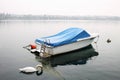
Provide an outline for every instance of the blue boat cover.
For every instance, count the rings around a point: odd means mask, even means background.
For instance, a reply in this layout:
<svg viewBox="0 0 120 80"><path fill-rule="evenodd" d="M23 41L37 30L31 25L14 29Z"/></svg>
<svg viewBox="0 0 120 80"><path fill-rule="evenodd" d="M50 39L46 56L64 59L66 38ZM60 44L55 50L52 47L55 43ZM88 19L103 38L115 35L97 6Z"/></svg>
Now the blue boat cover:
<svg viewBox="0 0 120 80"><path fill-rule="evenodd" d="M55 47L60 46L65 44L69 44L70 43L75 42L79 39L86 38L86 37L90 37L90 34L88 33L84 30L80 28L69 28L57 34L51 36L39 38L34 41L37 43L41 43L39 44L43 43L47 45Z"/></svg>

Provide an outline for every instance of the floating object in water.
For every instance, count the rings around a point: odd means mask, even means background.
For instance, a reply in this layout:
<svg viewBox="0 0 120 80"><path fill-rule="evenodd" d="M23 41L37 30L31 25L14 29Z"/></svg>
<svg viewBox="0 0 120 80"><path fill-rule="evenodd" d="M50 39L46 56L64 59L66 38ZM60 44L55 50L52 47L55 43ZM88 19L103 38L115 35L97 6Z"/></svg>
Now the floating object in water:
<svg viewBox="0 0 120 80"><path fill-rule="evenodd" d="M37 45L35 44L29 44L29 45L22 47L30 51L31 50L37 49Z"/></svg>
<svg viewBox="0 0 120 80"><path fill-rule="evenodd" d="M33 73L39 71L41 71L42 73L43 67L42 65L38 65L34 68L35 67L30 67L20 68L19 70L24 73Z"/></svg>
<svg viewBox="0 0 120 80"><path fill-rule="evenodd" d="M31 49L36 49L38 47L34 44L30 44Z"/></svg>
<svg viewBox="0 0 120 80"><path fill-rule="evenodd" d="M110 43L112 41L109 39L107 39L107 43Z"/></svg>
<svg viewBox="0 0 120 80"><path fill-rule="evenodd" d="M57 34L50 36L38 38L35 40L36 43L41 46L40 50L41 52L43 48L43 56L46 52L47 53L50 55L55 55L68 52L80 49L81 48L87 47L87 46L91 44L93 40L97 37L99 37L99 35L97 34L91 34L86 31L86 30L79 28L71 28L67 29ZM41 53L40 55L42 55Z"/></svg>

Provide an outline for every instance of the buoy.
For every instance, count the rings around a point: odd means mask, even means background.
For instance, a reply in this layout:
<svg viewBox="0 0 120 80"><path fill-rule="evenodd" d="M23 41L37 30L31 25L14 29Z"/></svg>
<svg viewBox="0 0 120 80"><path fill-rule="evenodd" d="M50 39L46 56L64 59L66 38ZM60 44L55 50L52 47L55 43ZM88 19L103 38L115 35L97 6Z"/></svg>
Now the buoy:
<svg viewBox="0 0 120 80"><path fill-rule="evenodd" d="M36 49L38 47L34 44L30 44L31 49Z"/></svg>
<svg viewBox="0 0 120 80"><path fill-rule="evenodd" d="M112 41L109 39L107 39L107 43L110 43Z"/></svg>

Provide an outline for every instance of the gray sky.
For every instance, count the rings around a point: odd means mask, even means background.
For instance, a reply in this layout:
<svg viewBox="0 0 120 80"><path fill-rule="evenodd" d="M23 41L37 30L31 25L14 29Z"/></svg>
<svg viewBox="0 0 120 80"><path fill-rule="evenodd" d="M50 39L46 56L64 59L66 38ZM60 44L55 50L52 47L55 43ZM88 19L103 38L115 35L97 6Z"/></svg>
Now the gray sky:
<svg viewBox="0 0 120 80"><path fill-rule="evenodd" d="M3 12L7 13L20 14L30 14L45 15L43 14L50 15L80 15L80 16L84 15L88 15L92 16L96 15L103 16L103 15L110 16L120 16L120 0L0 0L0 13L5 13Z"/></svg>

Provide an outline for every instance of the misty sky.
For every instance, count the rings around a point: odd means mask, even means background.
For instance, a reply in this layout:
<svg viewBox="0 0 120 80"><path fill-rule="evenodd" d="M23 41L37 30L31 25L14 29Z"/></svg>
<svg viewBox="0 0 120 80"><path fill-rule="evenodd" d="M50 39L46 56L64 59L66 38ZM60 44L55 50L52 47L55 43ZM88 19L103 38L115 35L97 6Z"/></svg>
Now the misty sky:
<svg viewBox="0 0 120 80"><path fill-rule="evenodd" d="M81 15L79 16L83 15L87 15L88 17L88 15L92 16L97 15L102 16L106 15L104 16L120 16L120 0L0 0L0 13L4 13L17 14L24 14L45 15L43 14L50 15Z"/></svg>

